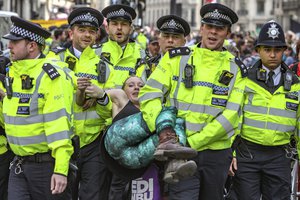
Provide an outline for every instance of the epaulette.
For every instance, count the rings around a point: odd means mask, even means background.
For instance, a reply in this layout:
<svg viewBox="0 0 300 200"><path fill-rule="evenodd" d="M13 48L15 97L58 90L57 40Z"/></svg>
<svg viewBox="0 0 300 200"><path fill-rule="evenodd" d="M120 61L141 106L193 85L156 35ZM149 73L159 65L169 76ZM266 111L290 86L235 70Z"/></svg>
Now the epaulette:
<svg viewBox="0 0 300 200"><path fill-rule="evenodd" d="M191 51L190 48L186 47L177 47L179 48L174 48L169 50L169 57L171 58L175 57L179 55L189 55Z"/></svg>
<svg viewBox="0 0 300 200"><path fill-rule="evenodd" d="M66 51L66 48L64 47L59 47L61 46L57 47L50 50L56 54L58 54L64 51Z"/></svg>
<svg viewBox="0 0 300 200"><path fill-rule="evenodd" d="M234 59L236 64L238 65L241 71L242 77L246 77L248 75L248 71L246 66L245 65L240 59L241 58L235 57L235 59Z"/></svg>
<svg viewBox="0 0 300 200"><path fill-rule="evenodd" d="M138 69L141 65L146 64L147 64L146 60L141 58L140 58L136 60L138 61L137 62L135 66L135 69Z"/></svg>
<svg viewBox="0 0 300 200"><path fill-rule="evenodd" d="M54 66L49 63L45 63L42 68L43 68L43 70L47 73L51 80L53 80L60 76L59 72L57 70Z"/></svg>
<svg viewBox="0 0 300 200"><path fill-rule="evenodd" d="M102 47L102 43L98 44L96 44L92 45L92 49L102 48L100 47Z"/></svg>

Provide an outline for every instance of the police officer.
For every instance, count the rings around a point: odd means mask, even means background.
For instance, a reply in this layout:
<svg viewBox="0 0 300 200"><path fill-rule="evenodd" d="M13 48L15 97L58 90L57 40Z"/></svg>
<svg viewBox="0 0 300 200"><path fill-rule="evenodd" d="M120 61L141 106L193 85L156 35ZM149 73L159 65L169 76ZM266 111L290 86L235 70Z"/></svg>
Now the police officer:
<svg viewBox="0 0 300 200"><path fill-rule="evenodd" d="M102 10L102 13L107 20L107 25L106 30L108 34L108 40L96 48L96 54L104 57L112 63L113 67L114 81L115 87L120 89L125 81L131 74L135 74L140 77L145 81L146 77L145 68L146 68L144 59L146 55L144 49L140 48L140 45L134 41L130 40L130 35L132 32L132 20L134 20L136 16L136 13L134 9L128 6L124 5L115 4L107 7Z"/></svg>
<svg viewBox="0 0 300 200"><path fill-rule="evenodd" d="M152 57L147 61L149 66L150 66L151 72L153 72L158 63L164 54L169 50L173 48L180 47L185 45L186 41L185 37L190 34L190 26L185 20L178 16L174 15L166 15L161 17L157 20L157 21L156 25L160 32L158 39L158 44L160 48L160 54L157 55Z"/></svg>
<svg viewBox="0 0 300 200"><path fill-rule="evenodd" d="M80 85L78 85L76 100L78 104L74 103L74 116L75 134L80 137L80 157L78 161L79 197L81 199L93 200L104 199L108 192L109 187L107 183L110 179L110 173L104 164L100 154L100 150L98 146L101 136L101 132L105 126L105 120L99 116L97 114L95 110L95 99L92 99L86 96ZM69 15L68 20L71 31L70 32L70 36L72 40L72 46L68 49L58 48L48 57L53 56L68 63L69 67L75 74L76 78L86 78L91 82L102 88L108 85L109 70L105 70L108 65L105 65L95 53L93 48L90 47L94 44L97 37L97 33L104 19L101 13L97 10L87 7L83 7L73 10ZM77 86L74 91L76 93Z"/></svg>
<svg viewBox="0 0 300 200"><path fill-rule="evenodd" d="M8 179L9 177L9 166L14 156L10 149L8 145L4 128L4 122L3 115L1 115L0 118L0 199L7 200ZM5 77L7 65L11 62L10 61L9 59L3 56L0 56L0 79ZM0 97L1 101L4 97L5 93L0 90ZM0 113L2 113L2 100L0 103L1 104L0 109L1 109Z"/></svg>
<svg viewBox="0 0 300 200"><path fill-rule="evenodd" d="M290 199L291 183L291 159L289 158L292 154L289 144L293 134L299 135L299 104L300 86L299 81L294 73L290 71L282 60L283 53L287 46L285 40L284 33L280 25L274 21L270 21L264 24L259 34L256 46L260 59L249 70L246 82L245 94L243 112L243 120L240 134L241 139L237 146L236 151L237 166L235 165L234 191L236 192L238 199L248 200L253 199Z"/></svg>
<svg viewBox="0 0 300 200"><path fill-rule="evenodd" d="M238 126L240 106L243 96L244 82L242 76L246 75L246 70L239 60L223 48L224 39L230 34L231 25L238 21L237 15L230 8L218 3L211 3L203 6L200 11L202 19L202 24L200 30L202 37L202 42L190 48L186 47L181 47L169 50L161 60L155 70L149 78L145 86L141 89L139 97L143 117L151 131L155 131L155 122L162 107L162 97L166 96L166 106L175 106L178 110L178 117L182 117L185 121L186 131L188 143L190 147L198 151L198 156L194 159L198 167L196 174L177 183L169 185L169 199L210 200L219 200L223 199L223 189L232 159L231 142L231 138L235 133ZM160 140L174 137L174 131L171 127L167 127L159 134Z"/></svg>
<svg viewBox="0 0 300 200"><path fill-rule="evenodd" d="M71 118L72 103L73 99L71 77L62 70L58 65L63 66L62 63L45 59L42 50L45 43L45 39L49 37L50 33L39 26L30 22L17 17L12 16L10 21L14 22L9 34L2 37L9 40L8 46L11 56L12 64L10 67L9 75L4 79L6 94L3 100L3 111L6 135L11 149L16 156L10 169L10 173L8 189L8 199L13 200L30 199L34 200L45 199L70 199L70 192L67 186L67 177L69 169L69 161L73 152L73 148L70 140L72 123Z"/></svg>

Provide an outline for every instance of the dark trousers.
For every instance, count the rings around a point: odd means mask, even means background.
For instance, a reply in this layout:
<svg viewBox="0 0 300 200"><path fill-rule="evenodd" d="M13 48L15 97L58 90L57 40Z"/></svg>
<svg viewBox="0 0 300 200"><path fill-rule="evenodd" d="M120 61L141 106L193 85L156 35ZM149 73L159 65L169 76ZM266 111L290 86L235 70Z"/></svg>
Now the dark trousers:
<svg viewBox="0 0 300 200"><path fill-rule="evenodd" d="M52 195L50 188L51 178L53 174L54 166L54 162L44 162L40 163L32 162L24 162L20 165L21 169L17 167L16 157L14 160L14 165L11 167L10 172L8 190L8 200L67 200L71 200L71 193L69 185L67 187L65 191L61 194L56 195Z"/></svg>
<svg viewBox="0 0 300 200"><path fill-rule="evenodd" d="M110 186L111 178L111 173L106 166L100 154L100 135L95 141L88 145L80 149L80 157L78 161L78 165L79 195L79 200L104 200L108 199L109 190Z"/></svg>
<svg viewBox="0 0 300 200"><path fill-rule="evenodd" d="M10 162L11 162L13 158L13 153L10 151L8 151L1 155L0 156L0 199L3 200L7 200L8 181L9 175L9 168Z"/></svg>
<svg viewBox="0 0 300 200"><path fill-rule="evenodd" d="M194 176L185 179L175 184L169 184L169 200L223 200L223 190L227 177L228 172L232 159L232 153L231 149L227 149L223 150L206 150L198 152L198 156L194 159L197 164L198 168L196 173Z"/></svg>
<svg viewBox="0 0 300 200"><path fill-rule="evenodd" d="M112 178L109 194L109 200L122 200L126 199L127 195L131 195L128 193L130 193L129 189L130 187L131 181L128 181L118 177L119 176L113 175Z"/></svg>
<svg viewBox="0 0 300 200"><path fill-rule="evenodd" d="M262 200L290 200L291 188L291 160L286 157L286 153L283 146L274 147L264 146L252 143L243 139L237 147L236 152L238 167L234 180L233 188L239 200L259 200L262 196Z"/></svg>

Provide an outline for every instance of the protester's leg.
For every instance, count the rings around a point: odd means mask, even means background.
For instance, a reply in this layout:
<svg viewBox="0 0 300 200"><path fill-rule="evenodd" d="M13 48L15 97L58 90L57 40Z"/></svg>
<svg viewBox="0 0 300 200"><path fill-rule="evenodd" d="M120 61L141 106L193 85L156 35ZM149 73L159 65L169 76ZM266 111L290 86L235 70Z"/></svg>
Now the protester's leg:
<svg viewBox="0 0 300 200"><path fill-rule="evenodd" d="M110 187L109 194L109 200L122 200L123 198L126 187L129 182L129 181L123 179L113 174Z"/></svg>

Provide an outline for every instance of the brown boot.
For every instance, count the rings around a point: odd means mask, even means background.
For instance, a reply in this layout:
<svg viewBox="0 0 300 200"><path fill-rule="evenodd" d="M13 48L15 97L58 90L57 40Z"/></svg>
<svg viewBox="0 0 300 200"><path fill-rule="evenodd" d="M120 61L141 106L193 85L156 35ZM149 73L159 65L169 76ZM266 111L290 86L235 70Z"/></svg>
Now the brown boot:
<svg viewBox="0 0 300 200"><path fill-rule="evenodd" d="M195 157L197 155L197 151L191 148L182 146L182 145L178 143L177 137L173 130L172 129L168 129L161 132L159 136L159 144L156 149L154 154L154 158L157 160L161 161L165 161L169 158L183 159L187 159Z"/></svg>
<svg viewBox="0 0 300 200"><path fill-rule="evenodd" d="M187 161L188 160L181 160L173 159L168 162L166 167L165 169L164 176L163 180L167 183L176 183L180 181L182 179L193 176L195 173L197 169L197 166L195 162L191 160Z"/></svg>

